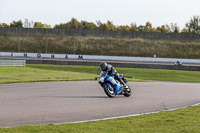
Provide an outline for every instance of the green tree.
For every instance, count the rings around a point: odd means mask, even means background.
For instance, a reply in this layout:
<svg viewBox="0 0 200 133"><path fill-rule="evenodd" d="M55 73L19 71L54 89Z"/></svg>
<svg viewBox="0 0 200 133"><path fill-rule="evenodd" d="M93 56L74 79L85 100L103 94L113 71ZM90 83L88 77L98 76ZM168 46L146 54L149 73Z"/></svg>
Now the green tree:
<svg viewBox="0 0 200 133"><path fill-rule="evenodd" d="M186 28L188 32L196 33L200 34L200 17L198 16L193 16L190 20L190 21L186 23Z"/></svg>
<svg viewBox="0 0 200 133"><path fill-rule="evenodd" d="M51 26L46 24L42 24L41 22L35 22L34 24L34 28L51 28Z"/></svg>
<svg viewBox="0 0 200 133"><path fill-rule="evenodd" d="M172 22L171 25L171 31L175 33L179 33L180 28L178 26L175 22L174 25Z"/></svg>
<svg viewBox="0 0 200 133"><path fill-rule="evenodd" d="M10 27L19 27L23 28L23 24L21 20L17 21L12 21L14 22L10 23Z"/></svg>
<svg viewBox="0 0 200 133"><path fill-rule="evenodd" d="M147 27L142 25L139 25L138 30L140 32L146 32L147 31Z"/></svg>
<svg viewBox="0 0 200 133"><path fill-rule="evenodd" d="M167 30L167 32L175 33L179 33L180 28L178 27L176 23L170 23L172 24L168 25L165 26Z"/></svg>
<svg viewBox="0 0 200 133"><path fill-rule="evenodd" d="M62 29L66 28L66 24L62 23L59 24L54 26L55 29Z"/></svg>
<svg viewBox="0 0 200 133"><path fill-rule="evenodd" d="M8 27L10 26L5 23L0 23L0 27Z"/></svg>

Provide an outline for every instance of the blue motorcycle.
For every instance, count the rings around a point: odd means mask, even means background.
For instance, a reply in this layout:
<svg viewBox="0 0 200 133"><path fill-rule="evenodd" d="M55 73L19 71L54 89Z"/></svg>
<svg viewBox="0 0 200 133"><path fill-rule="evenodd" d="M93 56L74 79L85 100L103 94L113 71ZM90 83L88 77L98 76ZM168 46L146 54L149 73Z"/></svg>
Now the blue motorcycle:
<svg viewBox="0 0 200 133"><path fill-rule="evenodd" d="M111 98L116 96L117 95L124 95L126 97L130 97L131 95L131 89L128 85L128 88L124 88L122 84L117 80L115 80L113 76L109 76L108 73L109 72L105 72L104 74L103 72L99 78L98 83L101 84L101 85L104 89L104 91L108 97L112 97ZM124 75L120 75L120 77L123 81L124 82L127 84L128 80L127 80L122 76Z"/></svg>

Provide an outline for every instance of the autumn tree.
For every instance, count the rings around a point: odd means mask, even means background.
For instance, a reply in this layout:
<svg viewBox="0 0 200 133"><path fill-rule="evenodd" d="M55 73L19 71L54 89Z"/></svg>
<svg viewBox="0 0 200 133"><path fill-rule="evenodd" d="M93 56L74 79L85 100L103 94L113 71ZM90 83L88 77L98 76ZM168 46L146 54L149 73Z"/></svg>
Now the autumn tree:
<svg viewBox="0 0 200 133"><path fill-rule="evenodd" d="M5 23L0 23L0 27L8 27L10 26Z"/></svg>
<svg viewBox="0 0 200 133"><path fill-rule="evenodd" d="M106 24L101 22L102 21L97 21L97 24L98 30L106 30L107 28L106 29Z"/></svg>
<svg viewBox="0 0 200 133"><path fill-rule="evenodd" d="M71 21L70 21L66 23L62 23L58 25L55 25L54 28L59 28L72 29L82 29L82 25L77 19L73 18L72 17Z"/></svg>
<svg viewBox="0 0 200 133"><path fill-rule="evenodd" d="M63 23L61 23L59 24L54 26L55 29L66 29L67 28L67 24Z"/></svg>
<svg viewBox="0 0 200 133"><path fill-rule="evenodd" d="M86 24L87 29L92 30L96 30L97 28L96 24L95 24L91 22L90 22Z"/></svg>
<svg viewBox="0 0 200 133"><path fill-rule="evenodd" d="M46 24L44 24L40 22L35 22L34 24L34 28L51 28L51 26Z"/></svg>
<svg viewBox="0 0 200 133"><path fill-rule="evenodd" d="M72 18L70 22L68 22L69 25L71 29L81 29L82 25L81 27L81 23L77 20L78 19Z"/></svg>
<svg viewBox="0 0 200 133"><path fill-rule="evenodd" d="M96 30L97 28L97 27L94 23L85 21L81 21L82 28L84 28L88 30ZM85 26L84 27L84 25L85 25Z"/></svg>
<svg viewBox="0 0 200 133"><path fill-rule="evenodd" d="M181 30L181 33L188 33L187 29L185 28Z"/></svg>
<svg viewBox="0 0 200 133"><path fill-rule="evenodd" d="M117 30L122 31L130 31L130 27L127 25L122 25L120 26L119 27L118 25Z"/></svg>
<svg viewBox="0 0 200 133"><path fill-rule="evenodd" d="M137 31L139 31L137 27L136 23L131 23L130 30L131 31L139 32Z"/></svg>
<svg viewBox="0 0 200 133"><path fill-rule="evenodd" d="M165 25L160 26L162 27L158 26L156 29L156 32L162 32L166 33L170 32L166 27Z"/></svg>
<svg viewBox="0 0 200 133"><path fill-rule="evenodd" d="M145 25L147 33L149 30L149 32L152 31L152 24L150 22L146 22L146 25Z"/></svg>
<svg viewBox="0 0 200 133"><path fill-rule="evenodd" d="M117 30L116 29L116 26L113 24L114 23L108 20L106 24L106 30L113 31Z"/></svg>

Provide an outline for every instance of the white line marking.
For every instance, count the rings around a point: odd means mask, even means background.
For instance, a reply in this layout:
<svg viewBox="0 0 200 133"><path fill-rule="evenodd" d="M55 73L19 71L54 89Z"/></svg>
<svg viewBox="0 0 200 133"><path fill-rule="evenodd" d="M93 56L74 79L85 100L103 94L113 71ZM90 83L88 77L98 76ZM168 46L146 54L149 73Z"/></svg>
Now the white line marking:
<svg viewBox="0 0 200 133"><path fill-rule="evenodd" d="M162 112L166 112L173 111L180 109L187 108L189 106L195 106L200 105L200 103L195 104L191 105L190 105L179 108L175 108L166 110L151 112L137 114L127 115L121 116L111 117L99 119L90 120L78 121L73 122L59 123L50 124L53 125L68 124L82 123L93 122L107 120L115 119L122 118L131 117L138 116L142 115L151 114Z"/></svg>

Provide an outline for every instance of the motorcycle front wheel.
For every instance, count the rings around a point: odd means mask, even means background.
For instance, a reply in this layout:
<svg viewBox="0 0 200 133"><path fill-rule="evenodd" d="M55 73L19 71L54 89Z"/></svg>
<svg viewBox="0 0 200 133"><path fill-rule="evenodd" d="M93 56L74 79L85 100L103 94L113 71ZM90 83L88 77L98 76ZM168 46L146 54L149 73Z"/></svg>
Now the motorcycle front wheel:
<svg viewBox="0 0 200 133"><path fill-rule="evenodd" d="M125 91L124 96L126 97L130 97L131 95L131 89L128 85L128 89L126 90Z"/></svg>
<svg viewBox="0 0 200 133"><path fill-rule="evenodd" d="M110 88L111 86L111 90L107 84L105 84L103 85L104 91L105 92L107 96L112 98L115 97L115 91L113 90L115 90L111 85Z"/></svg>

